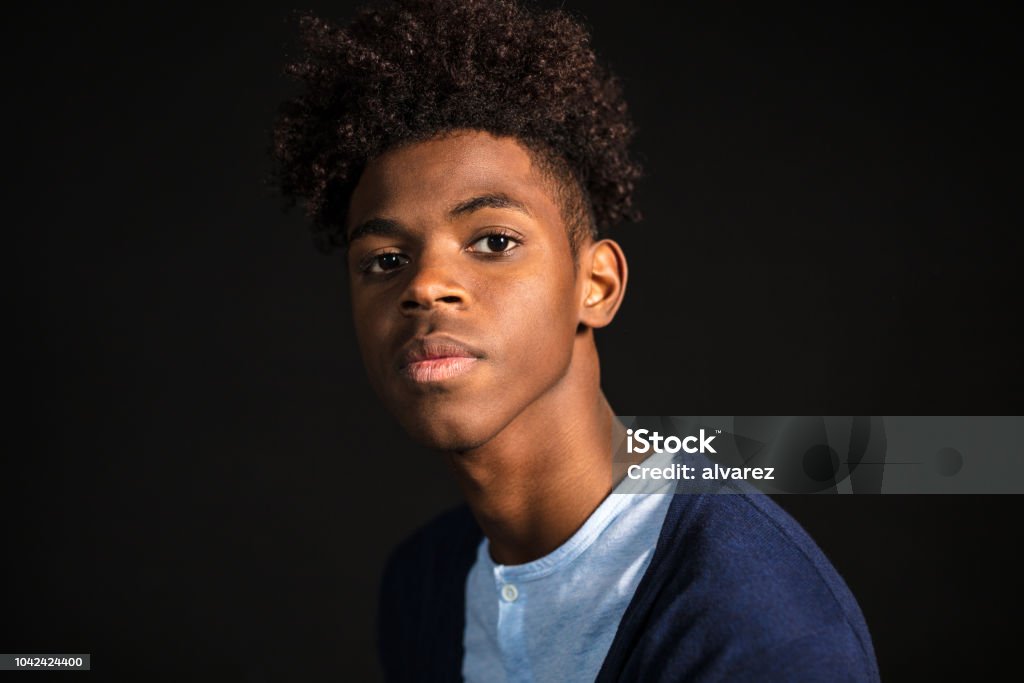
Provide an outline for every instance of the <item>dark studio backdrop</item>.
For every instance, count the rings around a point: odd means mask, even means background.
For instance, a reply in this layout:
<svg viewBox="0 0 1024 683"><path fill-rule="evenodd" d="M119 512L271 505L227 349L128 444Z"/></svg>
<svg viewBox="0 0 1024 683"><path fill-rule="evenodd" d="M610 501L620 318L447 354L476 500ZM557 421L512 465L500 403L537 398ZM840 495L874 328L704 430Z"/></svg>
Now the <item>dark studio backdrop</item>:
<svg viewBox="0 0 1024 683"><path fill-rule="evenodd" d="M0 482L3 518L0 653L92 653L93 672L64 675L102 680L373 680L377 675L372 634L378 577L388 551L415 526L460 498L439 460L410 443L372 398L353 339L342 258L315 253L300 209L287 214L263 184L276 105L294 90L279 71L297 34L288 10L306 6L334 19L350 16L348 2L261 3L225 7L199 3L111 8L24 4L5 19L6 223L10 257L8 442ZM1000 6L964 4L918 10L796 9L763 4L564 3L588 17L598 52L622 78L639 130L636 147L649 173L637 196L647 220L617 231L632 266L626 302L613 326L599 333L605 392L619 414L1000 415L1018 413L1021 386L1018 222L1019 158L1011 149L1011 98L1018 85L1015 24ZM885 680L959 679L1015 661L1019 573L1011 559L1022 508L1019 496L779 496L846 578L866 614Z"/></svg>

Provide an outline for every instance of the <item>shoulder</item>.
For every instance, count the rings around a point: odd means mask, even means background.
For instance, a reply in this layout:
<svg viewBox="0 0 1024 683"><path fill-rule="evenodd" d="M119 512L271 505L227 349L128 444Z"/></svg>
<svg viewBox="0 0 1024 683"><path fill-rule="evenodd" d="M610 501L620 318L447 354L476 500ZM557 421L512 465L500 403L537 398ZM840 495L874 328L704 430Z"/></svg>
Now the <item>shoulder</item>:
<svg viewBox="0 0 1024 683"><path fill-rule="evenodd" d="M648 616L635 638L648 661L677 670L715 672L710 678L770 677L788 681L792 675L803 680L877 680L878 673L870 637L858 604L837 571L800 525L767 496L760 494L679 494L669 507L650 572L638 592L639 609ZM832 672L815 678L814 670Z"/></svg>
<svg viewBox="0 0 1024 683"><path fill-rule="evenodd" d="M846 584L818 546L794 519L765 494L739 494L681 496L672 503L660 541L665 545L665 557L692 574L689 585L696 588L728 588L740 607L771 606L774 612L786 611L789 624L811 630L820 626L823 619L862 620L859 609Z"/></svg>
<svg viewBox="0 0 1024 683"><path fill-rule="evenodd" d="M384 581L400 582L409 574L418 576L445 568L465 554L470 547L474 550L483 536L467 505L460 504L442 512L415 530L392 550L385 563Z"/></svg>
<svg viewBox="0 0 1024 683"><path fill-rule="evenodd" d="M403 610L409 610L412 601L429 600L432 596L423 590L423 586L432 586L436 594L438 588L448 587L463 580L475 557L475 551L483 536L466 504L461 504L444 511L414 531L391 551L385 563L380 586L382 609L398 601L405 603Z"/></svg>
<svg viewBox="0 0 1024 683"><path fill-rule="evenodd" d="M460 504L441 513L417 529L399 544L387 558L379 587L377 621L377 640L378 652L387 680L445 680L453 670L457 671L463 621L465 579L474 561L482 533L467 506ZM426 679L423 672L433 672Z"/></svg>

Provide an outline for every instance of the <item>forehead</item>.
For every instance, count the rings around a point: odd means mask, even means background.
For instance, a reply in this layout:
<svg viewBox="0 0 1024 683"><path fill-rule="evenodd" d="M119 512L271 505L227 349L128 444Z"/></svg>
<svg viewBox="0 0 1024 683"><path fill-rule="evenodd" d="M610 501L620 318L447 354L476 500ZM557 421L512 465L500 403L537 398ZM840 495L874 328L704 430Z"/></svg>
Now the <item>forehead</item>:
<svg viewBox="0 0 1024 683"><path fill-rule="evenodd" d="M460 132L421 142L413 143L385 152L367 165L351 198L348 228L367 218L382 216L398 218L439 215L448 212L452 205L471 197L486 194L504 194L522 203L539 219L554 220L561 227L560 215L552 192L552 183L540 172L526 148L514 138L494 136L484 132Z"/></svg>

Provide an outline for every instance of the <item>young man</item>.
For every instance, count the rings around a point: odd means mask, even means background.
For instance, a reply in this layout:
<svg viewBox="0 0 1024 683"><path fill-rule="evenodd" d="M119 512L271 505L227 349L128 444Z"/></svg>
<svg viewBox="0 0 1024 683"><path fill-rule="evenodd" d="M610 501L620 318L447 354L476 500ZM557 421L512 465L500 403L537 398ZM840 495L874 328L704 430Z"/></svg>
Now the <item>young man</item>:
<svg viewBox="0 0 1024 683"><path fill-rule="evenodd" d="M467 501L426 525L393 553L381 585L379 652L388 680L874 680L878 678L870 638L856 603L828 561L792 520L763 495L623 494L626 458L614 456L625 432L601 390L594 329L610 324L622 301L627 279L626 258L606 229L634 217L630 195L640 171L627 152L633 130L616 81L595 61L586 32L565 13L530 11L509 0L405 0L362 12L345 28L308 16L302 22L306 52L288 70L306 84L304 92L284 106L274 134L278 184L286 196L305 200L320 246L346 249L355 327L369 377L378 395L413 437L443 455Z"/></svg>

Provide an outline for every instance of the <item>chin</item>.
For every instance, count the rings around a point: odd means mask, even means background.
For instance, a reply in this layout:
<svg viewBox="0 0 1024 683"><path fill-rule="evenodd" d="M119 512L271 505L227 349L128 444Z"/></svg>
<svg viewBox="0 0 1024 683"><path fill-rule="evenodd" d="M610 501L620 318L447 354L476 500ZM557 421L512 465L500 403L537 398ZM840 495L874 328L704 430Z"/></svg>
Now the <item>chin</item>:
<svg viewBox="0 0 1024 683"><path fill-rule="evenodd" d="M415 412L406 410L398 412L396 416L399 422L413 440L428 448L443 451L468 451L479 447L488 442L498 432L498 427L491 425L479 411L425 411Z"/></svg>

